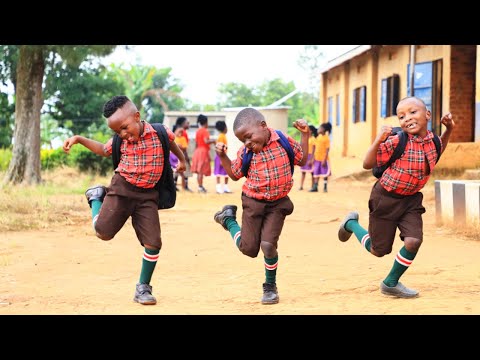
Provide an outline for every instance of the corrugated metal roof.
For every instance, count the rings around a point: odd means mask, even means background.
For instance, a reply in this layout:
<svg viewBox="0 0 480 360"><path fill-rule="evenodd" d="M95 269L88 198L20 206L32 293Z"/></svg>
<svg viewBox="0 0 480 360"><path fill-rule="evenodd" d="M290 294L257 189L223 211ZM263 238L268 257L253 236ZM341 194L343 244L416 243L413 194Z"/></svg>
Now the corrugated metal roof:
<svg viewBox="0 0 480 360"><path fill-rule="evenodd" d="M333 59L329 60L325 66L320 71L321 75L322 74L339 65L357 56L358 56L372 48L372 45L360 45Z"/></svg>

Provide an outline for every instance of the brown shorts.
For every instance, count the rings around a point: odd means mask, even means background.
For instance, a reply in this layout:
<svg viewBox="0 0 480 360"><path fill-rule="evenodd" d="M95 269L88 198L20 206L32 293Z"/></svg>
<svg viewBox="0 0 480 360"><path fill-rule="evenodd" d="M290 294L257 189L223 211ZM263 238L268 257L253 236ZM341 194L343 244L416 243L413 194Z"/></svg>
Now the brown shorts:
<svg viewBox="0 0 480 360"><path fill-rule="evenodd" d="M369 208L369 225L368 229L371 240L371 245L376 253L383 255L391 253L397 227L400 231L400 237L403 242L405 237L412 237L418 239L423 240L423 225L422 214L426 211L422 204L423 196L421 192L408 196L392 194L385 190L378 181L373 186L368 204Z"/></svg>
<svg viewBox="0 0 480 360"><path fill-rule="evenodd" d="M96 232L109 238L113 238L123 226L131 215L132 221L132 225L136 233L138 239L142 245L146 244L154 247L160 249L162 245L161 238L161 234L158 210L158 192L154 189L139 188L127 182L120 174L116 173L113 177L109 186L95 226Z"/></svg>
<svg viewBox="0 0 480 360"><path fill-rule="evenodd" d="M272 202L253 199L242 194L242 210L243 208L241 231L241 241L239 245L239 250L244 254L251 257L255 257L259 254L261 240L272 244L277 248L277 244L284 224L285 217L293 212L294 206L288 196Z"/></svg>

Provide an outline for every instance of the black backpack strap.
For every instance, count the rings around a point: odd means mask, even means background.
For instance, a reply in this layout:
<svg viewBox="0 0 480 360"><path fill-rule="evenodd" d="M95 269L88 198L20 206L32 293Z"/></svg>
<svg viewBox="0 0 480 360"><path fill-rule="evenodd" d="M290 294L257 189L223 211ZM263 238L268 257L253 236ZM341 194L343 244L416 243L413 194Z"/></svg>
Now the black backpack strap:
<svg viewBox="0 0 480 360"><path fill-rule="evenodd" d="M275 130L279 136L279 141L281 145L286 151L290 162L292 176L294 172L294 153L292 148L287 137L279 130ZM241 171L246 178L252 157L254 156L252 151L247 152L244 146Z"/></svg>
<svg viewBox="0 0 480 360"><path fill-rule="evenodd" d="M276 130L277 134L278 134L280 139L279 140L280 143L286 151L290 162L291 168L291 173L293 176L294 170L294 153L292 148L289 142L287 137L279 130Z"/></svg>
<svg viewBox="0 0 480 360"><path fill-rule="evenodd" d="M436 162L437 163L441 156L442 155L441 142L439 138L436 134L434 134L433 141L434 142L437 153L437 157Z"/></svg>
<svg viewBox="0 0 480 360"><path fill-rule="evenodd" d="M251 151L247 152L246 149L246 147L244 147L244 150L242 160L242 164L241 171L246 178L247 176L247 175L251 160L253 156L253 152Z"/></svg>
<svg viewBox="0 0 480 360"><path fill-rule="evenodd" d="M392 155L386 165L386 169L387 168L394 162L401 157L405 150L408 139L408 134L407 134L403 131L399 131L398 134L399 138L399 142L394 150L393 154Z"/></svg>
<svg viewBox="0 0 480 360"><path fill-rule="evenodd" d="M395 161L401 157L405 150L406 145L408 140L408 136L405 132L401 131L397 132L399 139L399 141L392 154L390 158L385 164L381 166L377 166L372 169L372 172L375 177L380 178L385 170Z"/></svg>
<svg viewBox="0 0 480 360"><path fill-rule="evenodd" d="M167 133L164 126L160 123L151 123L152 127L155 129L160 140L162 145L164 156L164 167L166 166L170 166L169 159L170 148L170 144Z"/></svg>
<svg viewBox="0 0 480 360"><path fill-rule="evenodd" d="M120 155L121 157L120 150L120 146L122 142L122 140L117 133L113 136L112 147L112 159L113 167L114 171L117 168L120 161Z"/></svg>

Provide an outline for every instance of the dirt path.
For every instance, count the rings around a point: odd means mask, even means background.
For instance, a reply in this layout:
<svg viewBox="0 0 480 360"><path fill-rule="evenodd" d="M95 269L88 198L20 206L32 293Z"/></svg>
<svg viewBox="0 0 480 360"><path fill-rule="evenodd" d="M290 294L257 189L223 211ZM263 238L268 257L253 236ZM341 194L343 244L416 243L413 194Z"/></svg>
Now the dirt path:
<svg viewBox="0 0 480 360"><path fill-rule="evenodd" d="M131 301L140 271L142 252L129 222L112 241L104 242L95 237L91 228L88 208L86 204L84 225L52 228L47 231L3 233L0 238L0 314L283 314L480 314L480 242L451 235L448 229L436 227L434 221L435 212L433 186L424 190L427 212L424 216L424 243L413 264L401 279L405 284L420 291L420 297L413 299L397 299L384 296L379 292L379 284L389 271L402 241L396 240L392 254L377 259L362 249L354 237L342 244L337 238L338 225L349 210L358 209L363 226L368 214L367 201L373 178L361 181L332 178L328 194L298 191L298 172L295 186L291 193L295 208L294 213L288 217L279 244L279 266L277 274L280 303L272 306L260 305L261 286L264 279L263 256L252 259L241 254L234 246L229 234L213 221L213 214L224 205L230 203L240 206L240 182L230 184L234 194L214 194L213 176L206 180L208 194L187 194L180 192L175 209L160 212L164 245L152 280L153 289L158 301L157 306L142 306Z"/></svg>

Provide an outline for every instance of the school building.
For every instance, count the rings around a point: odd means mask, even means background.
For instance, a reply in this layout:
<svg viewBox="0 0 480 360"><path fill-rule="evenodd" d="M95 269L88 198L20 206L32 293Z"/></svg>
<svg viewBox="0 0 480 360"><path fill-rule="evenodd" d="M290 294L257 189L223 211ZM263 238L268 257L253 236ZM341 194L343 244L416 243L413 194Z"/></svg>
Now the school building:
<svg viewBox="0 0 480 360"><path fill-rule="evenodd" d="M456 126L438 168L461 168L469 169L480 168L480 66L479 47L475 45L361 45L344 54L331 60L321 71L319 92L320 122L328 122L332 123L331 150L332 162L337 157L357 157L362 158L383 124L399 125L396 115L396 106L399 100L412 94L423 99L432 113L432 118L429 124L430 129L440 136L445 127L440 122L442 114L452 112ZM412 63L414 71L409 71ZM409 91L412 85L413 94Z"/></svg>
<svg viewBox="0 0 480 360"><path fill-rule="evenodd" d="M189 144L188 153L191 157L196 146L195 141L195 134L198 129L197 118L200 113L208 117L208 129L212 138L216 139L219 134L215 127L216 121L221 120L225 121L227 126L227 138L228 146L227 155L232 159L236 158L237 151L242 144L235 136L233 132L233 123L236 116L245 107L225 108L220 111L215 112L179 111L165 111L164 124L172 129L178 117L182 116L186 117L190 124L188 132L189 138ZM289 106L281 106L273 104L271 106L261 107L253 107L263 114L267 122L268 126L282 131L287 134L288 120L288 112ZM213 160L215 156L214 146L211 146L210 155Z"/></svg>

